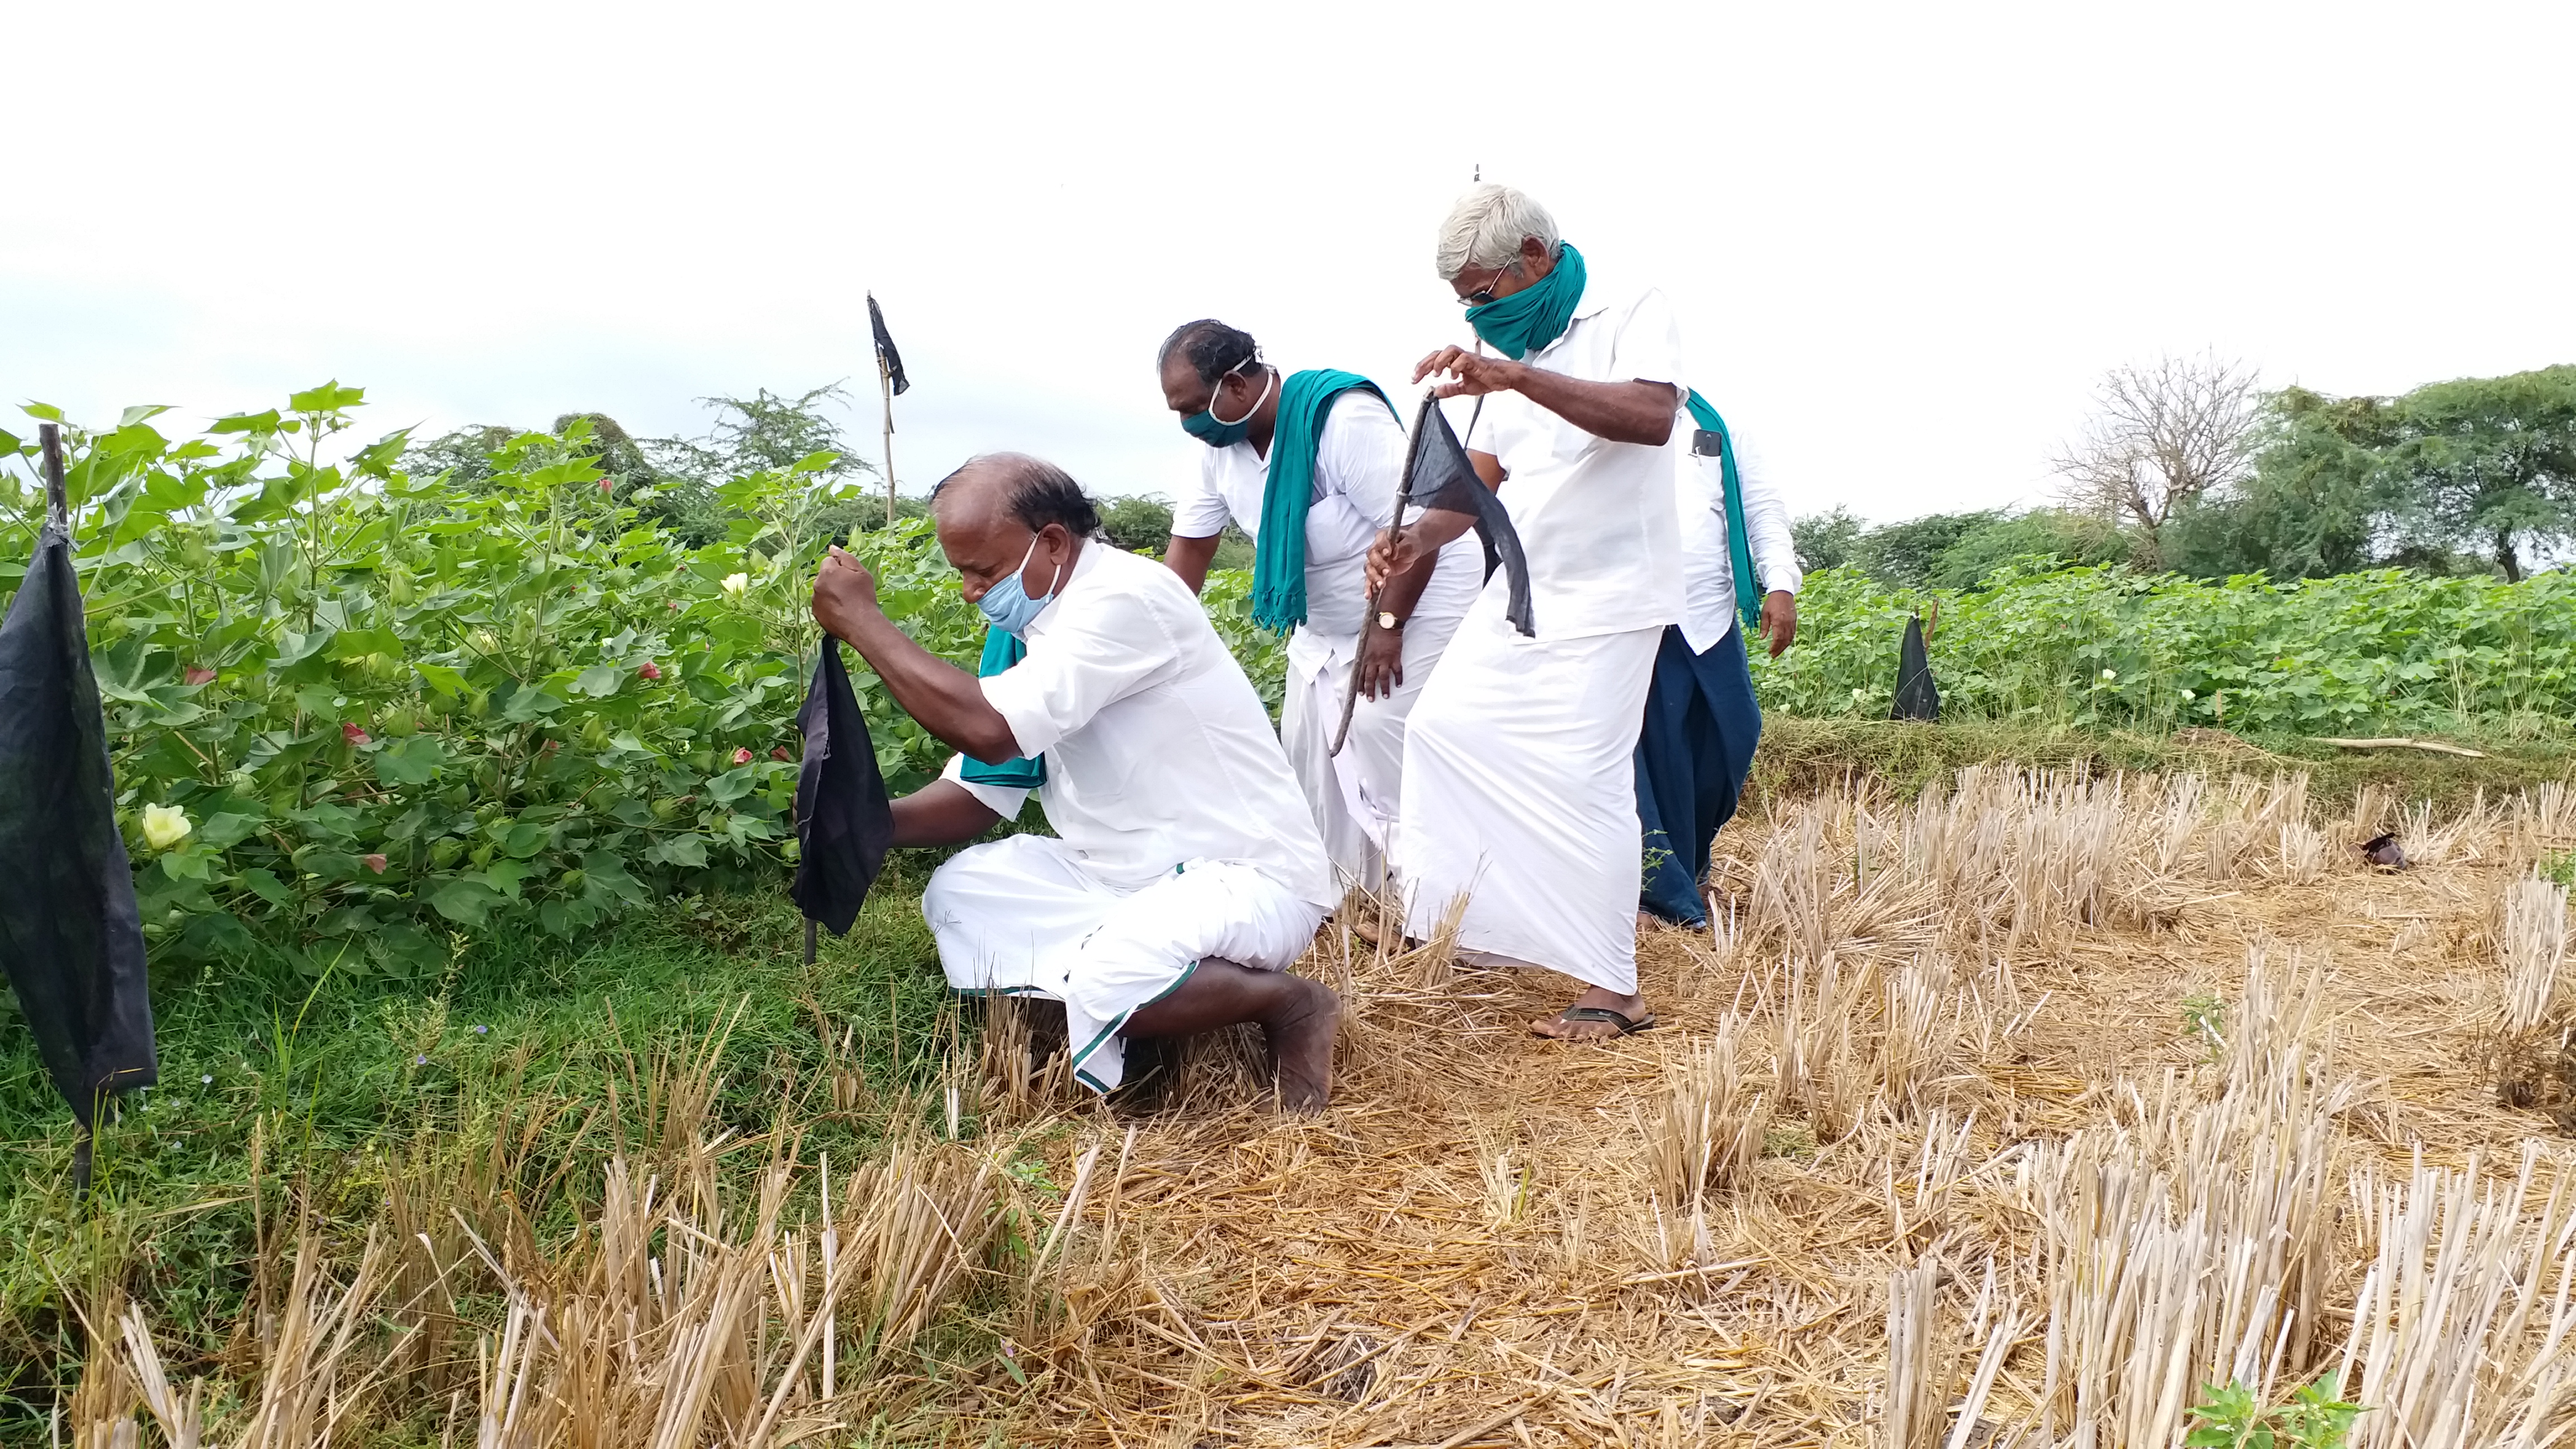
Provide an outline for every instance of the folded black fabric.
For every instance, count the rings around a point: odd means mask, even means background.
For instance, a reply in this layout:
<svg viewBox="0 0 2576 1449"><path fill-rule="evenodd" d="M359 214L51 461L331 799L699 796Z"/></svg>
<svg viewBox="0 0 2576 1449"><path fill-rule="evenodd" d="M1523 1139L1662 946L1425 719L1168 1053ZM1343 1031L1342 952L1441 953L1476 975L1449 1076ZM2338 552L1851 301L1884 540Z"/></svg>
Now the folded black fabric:
<svg viewBox="0 0 2576 1449"><path fill-rule="evenodd" d="M81 600L66 534L56 522L47 526L0 632L0 956L49 1075L83 1129L90 1129L103 1095L154 1084L158 1076L153 1019L132 867L115 819L115 792L100 696L90 664Z"/></svg>
<svg viewBox="0 0 2576 1449"><path fill-rule="evenodd" d="M1418 412L1405 474L1405 500L1417 506L1470 514L1485 550L1487 578L1498 566L1506 571L1508 592L1507 619L1525 636L1535 635L1528 568L1520 541L1502 499L1478 477L1434 396L1426 392Z"/></svg>
<svg viewBox="0 0 2576 1449"><path fill-rule="evenodd" d="M1910 618L1901 646L1891 718L1901 720L1935 721L1939 718L1940 698L1929 665L1920 615Z"/></svg>
<svg viewBox="0 0 2576 1449"><path fill-rule="evenodd" d="M791 896L805 916L839 935L847 933L883 864L892 834L890 801L875 757L871 737L854 695L836 640L826 637L809 693L797 718L805 743L795 805L800 858Z"/></svg>

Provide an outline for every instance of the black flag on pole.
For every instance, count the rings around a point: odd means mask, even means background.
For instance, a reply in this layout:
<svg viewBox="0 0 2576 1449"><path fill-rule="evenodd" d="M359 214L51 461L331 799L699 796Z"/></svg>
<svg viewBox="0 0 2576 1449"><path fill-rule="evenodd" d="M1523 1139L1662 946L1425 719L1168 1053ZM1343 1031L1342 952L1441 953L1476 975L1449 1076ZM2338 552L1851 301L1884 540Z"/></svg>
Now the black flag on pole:
<svg viewBox="0 0 2576 1449"><path fill-rule="evenodd" d="M1901 720L1936 721L1939 716L1939 693L1930 670L1921 617L1917 615L1910 618L1902 641L1891 718Z"/></svg>
<svg viewBox="0 0 2576 1449"><path fill-rule="evenodd" d="M115 816L115 791L100 696L91 667L81 601L60 494L59 453L50 424L46 431L50 516L0 632L0 957L49 1075L83 1130L74 1175L86 1187L90 1139L99 1102L108 1094L154 1084L158 1076L153 1022L132 868Z"/></svg>
<svg viewBox="0 0 2576 1449"><path fill-rule="evenodd" d="M1406 471L1406 501L1418 506L1470 514L1484 547L1488 579L1496 567L1505 569L1509 591L1507 617L1524 636L1535 636L1527 563L1506 507L1497 494L1478 477L1434 396L1426 392L1413 431L1412 448Z"/></svg>
<svg viewBox="0 0 2576 1449"><path fill-rule="evenodd" d="M838 641L826 635L810 692L797 717L805 745L795 802L800 854L791 897L806 917L842 935L847 933L883 863L892 835L890 801L875 757L871 738L842 661Z"/></svg>
<svg viewBox="0 0 2576 1449"><path fill-rule="evenodd" d="M866 297L873 335L874 346L881 369L890 382L890 391L898 396L907 391L909 385L900 356L891 338L878 303L871 293Z"/></svg>

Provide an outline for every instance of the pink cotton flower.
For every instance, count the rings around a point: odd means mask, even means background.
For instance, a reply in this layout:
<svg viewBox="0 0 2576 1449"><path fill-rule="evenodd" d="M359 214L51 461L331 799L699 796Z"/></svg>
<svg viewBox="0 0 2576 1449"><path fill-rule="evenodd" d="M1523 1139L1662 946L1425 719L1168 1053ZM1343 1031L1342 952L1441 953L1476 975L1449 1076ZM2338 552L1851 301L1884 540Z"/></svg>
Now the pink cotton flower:
<svg viewBox="0 0 2576 1449"><path fill-rule="evenodd" d="M771 753L771 759L778 761L788 761L792 758L783 747L774 747Z"/></svg>
<svg viewBox="0 0 2576 1449"><path fill-rule="evenodd" d="M370 853L361 857L364 863L371 872L381 875L388 869L388 857L382 853Z"/></svg>
<svg viewBox="0 0 2576 1449"><path fill-rule="evenodd" d="M183 677L185 685L194 686L201 685L211 682L218 676L214 669L202 666L189 666L184 671Z"/></svg>
<svg viewBox="0 0 2576 1449"><path fill-rule="evenodd" d="M638 675L647 682L659 682L663 677L663 673L656 662L648 661L639 666Z"/></svg>
<svg viewBox="0 0 2576 1449"><path fill-rule="evenodd" d="M738 748L733 757L733 764L740 765L750 763L754 757L747 748Z"/></svg>
<svg viewBox="0 0 2576 1449"><path fill-rule="evenodd" d="M371 736L355 722L343 722L342 729L344 740L351 745L361 745L369 742Z"/></svg>

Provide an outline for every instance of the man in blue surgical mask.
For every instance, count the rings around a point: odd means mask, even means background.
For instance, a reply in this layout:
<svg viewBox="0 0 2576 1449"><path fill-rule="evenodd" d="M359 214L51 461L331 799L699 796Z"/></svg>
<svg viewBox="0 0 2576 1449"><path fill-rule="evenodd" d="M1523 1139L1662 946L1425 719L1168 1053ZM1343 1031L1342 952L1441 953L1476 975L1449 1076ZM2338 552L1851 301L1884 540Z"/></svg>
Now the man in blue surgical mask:
<svg viewBox="0 0 2576 1449"><path fill-rule="evenodd" d="M956 752L938 781L892 804L895 846L958 845L1017 815L1034 790L1054 836L1016 835L963 850L932 874L922 901L949 981L959 991L1041 995L1064 1002L1075 1077L1101 1092L1121 1084L1128 1037L1180 1037L1249 1021L1265 1029L1282 1106L1308 1112L1325 1104L1340 1006L1329 988L1289 973L1339 893L1313 821L1257 695L1186 586L1158 563L1099 543L1096 507L1060 468L1022 455L974 458L934 489L931 508L941 547L990 625L982 670L972 675L918 645L878 608L873 577L851 556L834 548L817 576L811 606L819 624L860 653L901 708Z"/></svg>

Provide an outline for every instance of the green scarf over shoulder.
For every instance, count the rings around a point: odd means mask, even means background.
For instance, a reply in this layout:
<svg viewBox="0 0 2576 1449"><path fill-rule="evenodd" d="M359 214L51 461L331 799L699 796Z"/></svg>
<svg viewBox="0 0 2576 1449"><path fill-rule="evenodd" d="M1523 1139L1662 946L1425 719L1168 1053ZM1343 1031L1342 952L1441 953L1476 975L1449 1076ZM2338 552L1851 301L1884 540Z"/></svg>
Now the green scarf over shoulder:
<svg viewBox="0 0 2576 1449"><path fill-rule="evenodd" d="M1751 557L1735 449L1725 421L1695 390L1688 393L1687 408L1698 428L1719 434L1723 501L1731 567L1739 615L1746 627L1758 627L1762 594Z"/></svg>
<svg viewBox="0 0 2576 1449"><path fill-rule="evenodd" d="M1046 780L1044 757L1017 757L991 764L968 756L961 759L960 774L968 782L996 787L1026 790L1038 789ZM979 678L996 676L1019 662L1028 653L1024 640L1001 629L988 627L977 672Z"/></svg>
<svg viewBox="0 0 2576 1449"><path fill-rule="evenodd" d="M1284 379L1267 459L1268 470L1256 543L1252 616L1261 627L1283 633L1306 620L1308 609L1306 590L1306 522L1314 491L1314 474L1322 426L1332 404L1345 392L1363 388L1393 410L1379 387L1361 375L1330 368L1297 372Z"/></svg>

